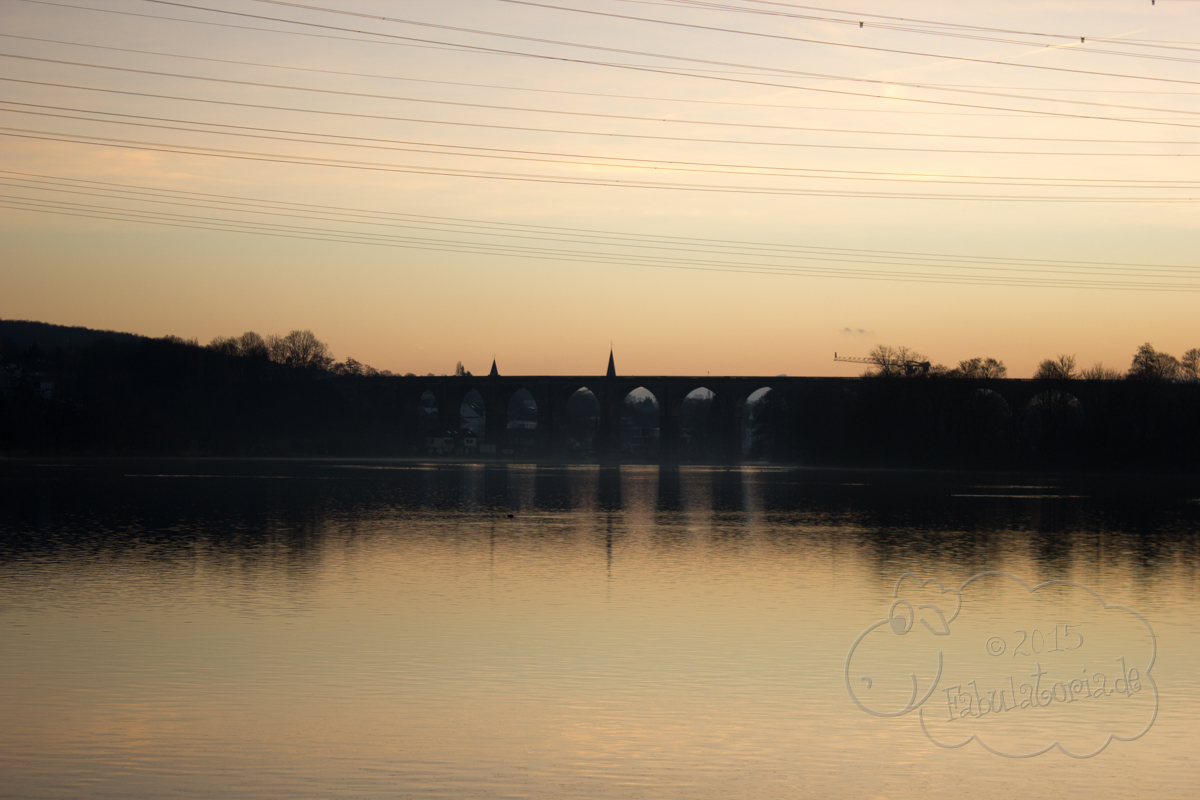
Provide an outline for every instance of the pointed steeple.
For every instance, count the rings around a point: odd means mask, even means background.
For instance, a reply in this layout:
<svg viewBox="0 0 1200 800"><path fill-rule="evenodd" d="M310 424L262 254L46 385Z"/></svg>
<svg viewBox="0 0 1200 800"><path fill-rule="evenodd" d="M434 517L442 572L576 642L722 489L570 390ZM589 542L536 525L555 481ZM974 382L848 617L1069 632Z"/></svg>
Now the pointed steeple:
<svg viewBox="0 0 1200 800"><path fill-rule="evenodd" d="M496 361L494 356L488 377L499 377Z"/></svg>
<svg viewBox="0 0 1200 800"><path fill-rule="evenodd" d="M612 349L610 348L610 356L609 358L606 376L610 378L616 377L615 363Z"/></svg>

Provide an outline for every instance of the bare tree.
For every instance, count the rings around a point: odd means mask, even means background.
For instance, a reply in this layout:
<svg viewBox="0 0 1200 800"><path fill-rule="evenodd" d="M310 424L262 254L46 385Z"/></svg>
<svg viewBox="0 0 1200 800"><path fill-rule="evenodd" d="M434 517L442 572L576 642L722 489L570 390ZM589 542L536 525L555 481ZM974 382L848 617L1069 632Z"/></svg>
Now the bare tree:
<svg viewBox="0 0 1200 800"><path fill-rule="evenodd" d="M923 354L903 346L894 348L886 345L878 345L868 353L867 358L871 360L875 366L864 373L864 377L903 377L911 372L909 364L927 364L928 360Z"/></svg>
<svg viewBox="0 0 1200 800"><path fill-rule="evenodd" d="M1194 382L1200 380L1200 348L1192 348L1186 352L1181 360L1181 379Z"/></svg>
<svg viewBox="0 0 1200 800"><path fill-rule="evenodd" d="M222 354L230 356L240 356L238 340L233 337L216 336L206 347L209 349Z"/></svg>
<svg viewBox="0 0 1200 800"><path fill-rule="evenodd" d="M384 375L392 375L388 370L381 371L374 368L351 357L347 357L344 361L333 365L330 369L334 373L340 376L347 377L372 377Z"/></svg>
<svg viewBox="0 0 1200 800"><path fill-rule="evenodd" d="M1127 374L1127 378L1134 380L1163 381L1170 381L1179 378L1183 367L1177 359L1164 352L1156 351L1150 343L1145 343L1139 347L1133 358L1130 369Z"/></svg>
<svg viewBox="0 0 1200 800"><path fill-rule="evenodd" d="M1007 369L1003 362L993 358L976 358L960 361L957 367L948 374L952 377L983 379L1002 379L1007 377Z"/></svg>
<svg viewBox="0 0 1200 800"><path fill-rule="evenodd" d="M237 340L240 355L244 357L265 359L271 357L266 343L262 336L252 331L247 331L240 336Z"/></svg>
<svg viewBox="0 0 1200 800"><path fill-rule="evenodd" d="M364 365L351 357L347 357L343 362L336 364L332 367L332 371L341 376L352 377L361 376L365 374Z"/></svg>
<svg viewBox="0 0 1200 800"><path fill-rule="evenodd" d="M266 342L259 334L249 331L238 337L231 337L217 336L205 347L226 355L256 358L268 358L270 354Z"/></svg>
<svg viewBox="0 0 1200 800"><path fill-rule="evenodd" d="M1047 359L1041 362L1032 377L1036 380L1067 380L1076 378L1076 360L1074 355L1059 354L1055 359Z"/></svg>
<svg viewBox="0 0 1200 800"><path fill-rule="evenodd" d="M1109 381L1122 379L1125 376L1118 370L1113 368L1105 367L1102 363L1098 362L1091 367L1081 372L1079 377L1086 380L1104 380Z"/></svg>
<svg viewBox="0 0 1200 800"><path fill-rule="evenodd" d="M326 343L320 342L310 330L295 330L282 337L272 335L267 338L266 343L271 359L276 362L293 368L308 369L327 369L333 364L333 358Z"/></svg>
<svg viewBox="0 0 1200 800"><path fill-rule="evenodd" d="M466 370L461 361L456 362L456 366L454 375L458 377L471 376L470 372Z"/></svg>

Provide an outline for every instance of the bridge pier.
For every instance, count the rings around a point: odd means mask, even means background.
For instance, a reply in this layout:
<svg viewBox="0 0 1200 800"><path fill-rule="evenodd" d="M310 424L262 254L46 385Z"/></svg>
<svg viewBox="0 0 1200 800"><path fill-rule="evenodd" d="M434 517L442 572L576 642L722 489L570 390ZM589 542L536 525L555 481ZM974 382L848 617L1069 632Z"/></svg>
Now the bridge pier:
<svg viewBox="0 0 1200 800"><path fill-rule="evenodd" d="M451 388L443 384L434 391L437 403L438 435L458 430L461 417L461 398L457 392L451 390Z"/></svg>
<svg viewBox="0 0 1200 800"><path fill-rule="evenodd" d="M536 404L537 420L536 438L537 444L536 450L539 454L550 455L555 454L559 448L558 436L561 432L561 415L557 412L555 400L553 393L548 387L540 390L531 390Z"/></svg>
<svg viewBox="0 0 1200 800"><path fill-rule="evenodd" d="M410 391L400 393L399 406L400 420L399 429L401 453L418 452L421 444L420 417L419 403L422 392L414 392Z"/></svg>
<svg viewBox="0 0 1200 800"><path fill-rule="evenodd" d="M725 463L736 463L741 461L742 455L740 436L740 415L741 409L740 398L732 396L730 392L726 391L714 398L709 414L712 420L713 450L717 459Z"/></svg>
<svg viewBox="0 0 1200 800"><path fill-rule="evenodd" d="M509 397L503 392L498 391L493 387L489 387L490 391L484 392L486 413L485 426L485 441L490 445L495 445L498 451L503 448L510 446L507 423L508 423L508 415Z"/></svg>
<svg viewBox="0 0 1200 800"><path fill-rule="evenodd" d="M673 403L660 404L659 459L665 462L675 462L679 461L680 437L680 424L677 408L672 408Z"/></svg>
<svg viewBox="0 0 1200 800"><path fill-rule="evenodd" d="M616 462L620 460L620 411L625 395L618 397L619 391L607 380L597 389L592 391L596 396L600 407L595 436L595 450L602 462Z"/></svg>

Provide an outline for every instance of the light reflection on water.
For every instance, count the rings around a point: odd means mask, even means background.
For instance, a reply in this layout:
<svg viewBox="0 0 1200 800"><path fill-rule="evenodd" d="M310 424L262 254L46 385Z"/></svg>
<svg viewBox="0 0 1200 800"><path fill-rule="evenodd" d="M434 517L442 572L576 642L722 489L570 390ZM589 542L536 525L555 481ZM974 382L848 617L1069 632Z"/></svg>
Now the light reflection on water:
<svg viewBox="0 0 1200 800"><path fill-rule="evenodd" d="M1183 797L1200 783L1195 720L1200 714L1196 481L1140 478L825 472L756 469L296 462L0 462L0 795L4 797L856 797L970 796ZM1054 752L1018 762L976 748L938 750L907 720L877 719L855 709L841 681L846 654L855 636L886 610L895 578L909 570L957 584L979 571L1006 570L1031 581L1070 578L1146 615L1158 638L1159 718L1148 735L1081 762Z"/></svg>

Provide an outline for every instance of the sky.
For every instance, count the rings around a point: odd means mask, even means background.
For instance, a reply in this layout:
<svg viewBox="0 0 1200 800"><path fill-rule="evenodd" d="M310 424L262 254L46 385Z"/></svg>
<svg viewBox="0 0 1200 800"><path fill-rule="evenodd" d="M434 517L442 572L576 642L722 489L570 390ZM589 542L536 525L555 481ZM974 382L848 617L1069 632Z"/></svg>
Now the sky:
<svg viewBox="0 0 1200 800"><path fill-rule="evenodd" d="M1200 234L1200 5L1193 2L863 2L821 7L767 0L195 0L0 0L0 317L198 339L310 328L341 357L400 373L486 372L494 356L503 374L603 374L611 345L619 373L654 375L857 375L861 365L833 362L833 354L864 356L875 345L907 346L946 366L974 356L1003 359L1011 377L1029 377L1040 360L1062 353L1123 370L1143 341L1176 355L1199 345Z"/></svg>

